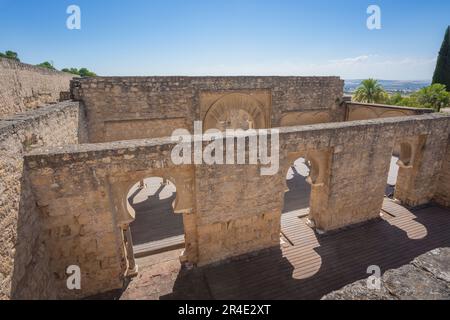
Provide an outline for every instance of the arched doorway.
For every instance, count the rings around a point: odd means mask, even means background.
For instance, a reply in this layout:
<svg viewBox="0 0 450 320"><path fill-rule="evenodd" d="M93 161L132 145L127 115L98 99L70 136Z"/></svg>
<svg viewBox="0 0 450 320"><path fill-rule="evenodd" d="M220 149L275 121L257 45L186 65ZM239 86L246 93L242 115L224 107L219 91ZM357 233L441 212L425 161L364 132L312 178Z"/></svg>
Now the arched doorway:
<svg viewBox="0 0 450 320"><path fill-rule="evenodd" d="M308 233L314 232L308 225L308 221L310 210L310 202L312 189L310 183L306 180L311 176L310 163L304 158L299 158L291 163L285 172L286 186L284 197L284 204L281 217L281 246L284 247L290 246L298 244L299 239Z"/></svg>
<svg viewBox="0 0 450 320"><path fill-rule="evenodd" d="M307 216L309 212L311 189L311 185L306 180L310 173L310 165L308 161L303 158L298 158L288 170L286 178L286 183L289 190L285 192L283 214L293 214L299 217Z"/></svg>
<svg viewBox="0 0 450 320"><path fill-rule="evenodd" d="M395 196L395 192L398 180L400 167L401 168L407 169L412 167L413 155L413 150L411 144L408 142L403 142L396 145L393 152L390 165L387 184L386 191L385 195L389 198L393 199Z"/></svg>
<svg viewBox="0 0 450 320"><path fill-rule="evenodd" d="M174 203L177 196L177 190L175 184L168 180L160 177L149 177L138 182L129 190L127 198L128 204L135 212L135 220L130 224L131 234L133 241L133 250L136 257L146 256L162 252L184 247L184 236L183 215L174 213Z"/></svg>
<svg viewBox="0 0 450 320"><path fill-rule="evenodd" d="M397 181L399 169L398 163L399 157L398 159L398 154L394 153L391 158L390 167L389 171L387 184L385 194L386 197L393 199L394 198L396 183L397 185Z"/></svg>

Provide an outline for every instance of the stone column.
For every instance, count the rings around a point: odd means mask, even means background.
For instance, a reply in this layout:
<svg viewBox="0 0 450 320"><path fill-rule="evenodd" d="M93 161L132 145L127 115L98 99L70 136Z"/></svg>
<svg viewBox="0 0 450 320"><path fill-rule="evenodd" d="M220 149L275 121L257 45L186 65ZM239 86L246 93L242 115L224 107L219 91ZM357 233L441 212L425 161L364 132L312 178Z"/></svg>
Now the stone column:
<svg viewBox="0 0 450 320"><path fill-rule="evenodd" d="M127 257L128 265L127 276L132 277L133 277L137 276L138 272L138 266L135 261L133 249L132 238L131 231L129 226L123 229L124 240L125 242L125 246Z"/></svg>

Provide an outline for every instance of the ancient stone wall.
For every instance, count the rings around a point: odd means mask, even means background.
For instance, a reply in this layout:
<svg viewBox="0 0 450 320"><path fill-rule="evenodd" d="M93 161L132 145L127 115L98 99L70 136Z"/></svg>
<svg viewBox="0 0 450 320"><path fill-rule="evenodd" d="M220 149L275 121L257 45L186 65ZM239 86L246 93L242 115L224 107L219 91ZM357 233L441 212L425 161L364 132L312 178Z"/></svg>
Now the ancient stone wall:
<svg viewBox="0 0 450 320"><path fill-rule="evenodd" d="M75 76L70 74L51 70L22 63L10 59L0 58L0 119L10 115L27 111L42 106L59 101L61 92L70 90L70 80Z"/></svg>
<svg viewBox="0 0 450 320"><path fill-rule="evenodd" d="M41 238L48 250L52 263L51 271L57 275L55 289L59 298L66 298L92 295L121 287L129 267L123 230L133 219L133 213L127 210L127 195L130 188L141 179L152 175L166 177L177 185L177 204L175 212L193 212L193 201L189 200L193 192L192 184L193 172L189 166L174 166L170 161L171 144L163 141L152 141L149 146L130 142L73 146L54 150L46 154L28 156L28 167L32 170L31 179L40 208L46 213L40 217L46 231ZM65 271L68 265L78 265L81 269L82 276L81 286L83 291L69 291L65 285Z"/></svg>
<svg viewBox="0 0 450 320"><path fill-rule="evenodd" d="M364 120L382 118L397 117L415 115L424 114L434 112L430 109L425 109L404 107L385 105L377 104L373 104L350 102L345 103L347 109L345 121L349 121Z"/></svg>
<svg viewBox="0 0 450 320"><path fill-rule="evenodd" d="M441 171L448 136L441 133L450 131L450 117L436 114L418 116L280 128L280 170L273 176L260 175L261 165L176 165L172 162L170 154L174 144L167 138L72 146L47 150L35 150L26 157L32 185L40 208L45 214L40 216L47 231L43 240L51 255L51 270L56 276L57 296L64 297L86 296L120 287L132 263L124 241L124 231L133 218L133 213L127 210L127 195L129 188L141 178L152 176L166 177L177 186L177 195L174 212L184 215L186 250L184 259L195 264L202 265L262 249L279 245L280 221L287 170L298 156L303 156L312 162L313 169L309 180L313 187L312 193L310 219L318 230L329 231L379 217L383 200L392 152L396 143L410 137L409 142L420 141L420 148L416 148L417 154L410 164L415 171L413 178L404 188L406 201L421 205L432 199L436 190L436 179ZM65 290L64 268L73 264L81 266L83 278L82 291L75 293ZM424 166L432 158L434 165Z"/></svg>
<svg viewBox="0 0 450 320"><path fill-rule="evenodd" d="M204 265L222 260L231 257L266 248L278 246L280 242L280 221L285 187L282 173L271 176L261 176L260 166L252 165L218 165L212 166L202 165L196 167L196 206L195 210L196 218L198 256L195 262L200 265Z"/></svg>
<svg viewBox="0 0 450 320"><path fill-rule="evenodd" d="M43 231L40 221L41 213L38 211L29 181L27 170L23 165L23 154L36 148L46 146L55 146L78 143L80 133L78 129L82 118L78 103L65 102L7 118L0 122L0 228L1 232L0 237L0 299L19 298L54 298L53 279L48 263L47 248L41 242L39 238Z"/></svg>
<svg viewBox="0 0 450 320"><path fill-rule="evenodd" d="M318 228L326 231L378 217L378 213L381 207L389 169L390 159L397 141L402 141L408 137L426 137L410 167L410 172L404 173L400 172L397 187L403 191L396 194L396 198L408 205L420 205L431 201L436 190L436 183L444 155L442 150L446 147L446 137L441 134L449 131L448 118L433 114L431 115L372 120L350 123L328 124L320 125L323 129L322 133L307 127L306 139L302 141L295 135L293 140L284 143L290 152L298 156L306 154L312 149L321 152L310 157L325 174L318 173L318 179L313 183L310 215ZM290 129L282 127L282 131Z"/></svg>
<svg viewBox="0 0 450 320"><path fill-rule="evenodd" d="M450 136L449 136L447 148L443 163L438 180L436 193L434 200L439 204L446 207L450 207Z"/></svg>
<svg viewBox="0 0 450 320"><path fill-rule="evenodd" d="M238 108L244 101L247 107L252 106L251 110L246 110L248 117L258 123L263 122L263 127L276 127L287 124L294 125L340 121L344 120L344 110L340 106L340 100L343 95L343 81L336 77L113 77L105 78L100 77L88 79L76 79L72 82L71 89L74 98L82 102L87 109L90 142L104 142L144 138L162 137L170 135L174 129L181 128L192 129L194 120L206 120L209 109L220 110L221 101L226 100L229 109ZM218 121L233 121L220 113L214 115Z"/></svg>

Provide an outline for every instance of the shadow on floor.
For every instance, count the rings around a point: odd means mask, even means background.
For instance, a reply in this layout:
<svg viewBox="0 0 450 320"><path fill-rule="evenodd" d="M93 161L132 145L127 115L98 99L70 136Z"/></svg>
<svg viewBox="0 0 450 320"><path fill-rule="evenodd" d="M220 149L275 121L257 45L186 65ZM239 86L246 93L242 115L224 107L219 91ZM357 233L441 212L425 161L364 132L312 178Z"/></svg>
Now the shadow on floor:
<svg viewBox="0 0 450 320"><path fill-rule="evenodd" d="M182 216L174 213L172 206L177 194L173 193L171 197L161 200L160 195L165 186L161 185L153 195L145 189L137 189L128 199L130 204L136 212L136 219L131 225L132 236L134 245L139 245L161 240L176 236L184 235L184 229ZM299 174L299 172L292 166L293 174L291 179L287 181L289 191L285 193L285 204L283 213L285 213L308 208L311 190L310 186L306 181L305 177ZM147 198L143 201L139 202L135 201L138 196L141 198L148 193Z"/></svg>
<svg viewBox="0 0 450 320"><path fill-rule="evenodd" d="M310 241L319 245L292 246L287 248L267 250L251 257L246 256L238 260L215 266L181 271L176 280L171 294L160 297L162 299L224 299L228 300L251 299L286 299L290 300L307 299L319 299L327 293L339 289L348 284L368 277L367 268L373 265L379 266L383 272L407 264L416 257L438 247L450 247L450 211L433 207L385 220L374 221L338 232L320 236L315 235Z"/></svg>
<svg viewBox="0 0 450 320"><path fill-rule="evenodd" d="M282 213L286 213L289 212L308 208L310 205L309 200L310 202L311 186L306 182L306 178L299 173L294 165L291 169L293 174L291 178L286 181L289 191L285 193L284 200L284 207Z"/></svg>
<svg viewBox="0 0 450 320"><path fill-rule="evenodd" d="M128 200L130 204L136 212L136 220L130 224L134 246L160 240L184 234L183 220L182 215L175 214L172 206L177 194L173 192L172 196L166 199L160 199L160 195L166 185L161 185L155 194L149 194L146 200L135 204L136 197L141 193L145 193L147 189L138 189L132 194L130 196Z"/></svg>
<svg viewBox="0 0 450 320"><path fill-rule="evenodd" d="M395 191L395 186L393 185L388 184L386 187L385 192L385 196L391 199L395 198L394 197Z"/></svg>

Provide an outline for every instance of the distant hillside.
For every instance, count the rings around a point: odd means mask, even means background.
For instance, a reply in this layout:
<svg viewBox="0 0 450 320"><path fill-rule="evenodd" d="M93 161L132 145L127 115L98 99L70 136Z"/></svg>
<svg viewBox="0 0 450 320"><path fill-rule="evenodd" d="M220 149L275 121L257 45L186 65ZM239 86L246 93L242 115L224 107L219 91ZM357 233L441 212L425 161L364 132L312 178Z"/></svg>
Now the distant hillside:
<svg viewBox="0 0 450 320"><path fill-rule="evenodd" d="M412 81L390 80L378 80L379 82L384 88L387 92L394 93L398 92L401 93L406 94L414 92L422 88L430 85L431 81L414 80ZM353 93L360 84L363 79L354 79L352 80L345 80L345 84L344 91L345 93L349 94Z"/></svg>

